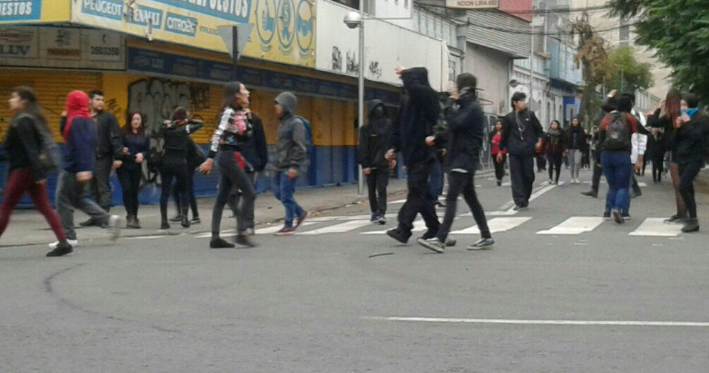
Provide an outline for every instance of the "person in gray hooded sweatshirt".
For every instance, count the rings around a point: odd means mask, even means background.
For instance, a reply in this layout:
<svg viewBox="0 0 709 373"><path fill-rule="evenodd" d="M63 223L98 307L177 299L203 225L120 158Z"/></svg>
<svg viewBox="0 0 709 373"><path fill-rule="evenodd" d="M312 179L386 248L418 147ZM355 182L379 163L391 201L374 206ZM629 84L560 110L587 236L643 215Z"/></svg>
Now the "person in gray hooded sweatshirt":
<svg viewBox="0 0 709 373"><path fill-rule="evenodd" d="M297 99L295 95L289 92L283 92L275 98L275 111L280 123L278 130L278 138L276 143L275 158L273 165L275 173L273 181L273 189L275 197L285 206L285 223L283 228L274 234L277 236L292 235L305 219L308 213L294 200L295 188L299 174L303 171L307 171L309 163L307 152L306 128L304 122L296 116Z"/></svg>

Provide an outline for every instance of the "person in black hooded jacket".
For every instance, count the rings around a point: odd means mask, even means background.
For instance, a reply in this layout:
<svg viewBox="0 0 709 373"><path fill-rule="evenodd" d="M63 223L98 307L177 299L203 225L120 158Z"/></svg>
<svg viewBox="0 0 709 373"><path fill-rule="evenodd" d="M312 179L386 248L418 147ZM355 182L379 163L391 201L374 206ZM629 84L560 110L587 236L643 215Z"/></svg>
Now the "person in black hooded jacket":
<svg viewBox="0 0 709 373"><path fill-rule="evenodd" d="M386 116L386 111L383 103L378 100L374 100L369 103L369 112L368 123L359 130L358 159L367 180L370 207L372 214L371 221L386 224L385 215L387 208L387 189L390 168L394 161L387 160L385 156L391 141L392 131L391 121Z"/></svg>
<svg viewBox="0 0 709 373"><path fill-rule="evenodd" d="M428 80L428 74L426 68L415 68L407 70L399 66L396 71L401 77L408 97L401 107L399 121L394 127L391 143L391 148L387 153L387 159L392 160L395 153L401 151L408 173L407 181L408 191L407 200L400 210L398 227L387 232L389 236L402 243L406 243L410 237L415 218L420 212L429 230L422 236L426 239L436 236L440 224L437 217L434 205L426 201L426 194L435 150L426 144L426 138L433 133L433 126L437 123L441 110L437 94L431 87Z"/></svg>

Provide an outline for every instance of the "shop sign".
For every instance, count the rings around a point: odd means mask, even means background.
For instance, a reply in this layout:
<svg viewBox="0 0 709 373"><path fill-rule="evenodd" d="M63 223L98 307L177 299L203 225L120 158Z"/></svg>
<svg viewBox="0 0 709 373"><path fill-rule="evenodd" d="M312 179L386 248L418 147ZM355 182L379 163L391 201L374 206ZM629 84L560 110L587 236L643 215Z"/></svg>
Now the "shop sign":
<svg viewBox="0 0 709 373"><path fill-rule="evenodd" d="M446 0L446 7L450 8L459 9L495 9L499 8L500 2L499 0Z"/></svg>
<svg viewBox="0 0 709 373"><path fill-rule="evenodd" d="M27 59L38 58L38 35L36 28L22 27L4 27L0 29L0 60L11 59Z"/></svg>
<svg viewBox="0 0 709 373"><path fill-rule="evenodd" d="M242 54L249 57L302 66L315 67L316 0L142 0L135 2L116 0L78 0L72 11L72 22L99 28L108 29L152 40L157 40L220 52L228 52L226 47L218 32L218 27L250 23L254 25L249 40Z"/></svg>
<svg viewBox="0 0 709 373"><path fill-rule="evenodd" d="M0 22L27 21L40 20L41 16L42 0L4 0L0 2Z"/></svg>

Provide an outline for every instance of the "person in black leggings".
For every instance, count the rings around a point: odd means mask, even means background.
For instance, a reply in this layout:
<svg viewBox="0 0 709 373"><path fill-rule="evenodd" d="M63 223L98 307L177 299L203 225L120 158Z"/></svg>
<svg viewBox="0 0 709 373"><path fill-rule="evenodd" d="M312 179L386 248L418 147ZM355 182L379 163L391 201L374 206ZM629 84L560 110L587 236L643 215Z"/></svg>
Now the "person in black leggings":
<svg viewBox="0 0 709 373"><path fill-rule="evenodd" d="M218 189L218 193L213 210L212 223L212 238L209 246L214 249L235 247L235 245L225 241L220 236L220 228L223 211L234 188L238 188L241 192L241 203L238 209L236 243L248 247L257 246L249 238L246 233L247 229L246 223L254 220L254 207L256 195L252 180L247 174L245 170L254 170L252 166L241 153L240 144L246 143L253 134L253 127L249 121L250 112L248 108L250 94L244 85L239 82L231 82L225 87L219 124L212 138L210 150L207 160L200 166L199 170L206 174L211 172L215 156L219 155L217 161L221 175Z"/></svg>
<svg viewBox="0 0 709 373"><path fill-rule="evenodd" d="M549 184L552 185L557 185L559 180L563 158L567 151L566 146L565 135L563 131L560 127L559 121L555 120L550 124L550 127L544 137L542 148L548 160ZM554 177L554 171L556 171L555 178ZM580 167L580 164L576 166Z"/></svg>
<svg viewBox="0 0 709 373"><path fill-rule="evenodd" d="M192 213L193 219L189 222L193 225L202 223L199 214L198 207L194 190L194 171L205 161L206 157L199 146L194 141L191 137L187 137L187 170L189 197L189 203ZM181 192L177 183L175 183L172 190L172 194L177 210L177 215L169 221L178 222L183 221L182 208Z"/></svg>
<svg viewBox="0 0 709 373"><path fill-rule="evenodd" d="M171 191L173 180L177 183L179 189L182 195L181 200L183 216L182 222L182 226L186 228L190 227L190 222L187 216L187 212L189 199L188 180L187 151L188 138L190 134L200 129L204 123L188 119L187 110L183 108L177 108L173 113L170 122L166 121L161 131L161 135L164 140L164 150L160 166L160 173L162 181L162 191L160 201L161 218L162 220L161 229L165 230L170 228L167 218L167 206Z"/></svg>
<svg viewBox="0 0 709 373"><path fill-rule="evenodd" d="M149 140L145 133L145 119L143 114L138 112L131 112L128 117L128 121L122 130L123 146L123 151L122 166L116 170L123 192L123 200L127 215L126 228L141 229L140 221L137 217L139 205L138 197L140 189L140 184L142 176L142 164L148 160L150 147Z"/></svg>

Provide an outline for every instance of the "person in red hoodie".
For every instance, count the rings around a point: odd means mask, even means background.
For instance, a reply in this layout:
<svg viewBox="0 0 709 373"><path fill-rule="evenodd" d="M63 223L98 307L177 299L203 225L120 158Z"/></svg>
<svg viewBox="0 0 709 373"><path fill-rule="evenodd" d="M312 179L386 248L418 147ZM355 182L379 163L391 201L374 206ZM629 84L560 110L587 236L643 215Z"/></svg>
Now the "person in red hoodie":
<svg viewBox="0 0 709 373"><path fill-rule="evenodd" d="M498 187L502 185L502 181L505 175L505 169L506 155L504 150L500 150L500 144L502 136L502 120L498 119L495 124L494 132L490 133L491 153L494 165L495 173ZM498 155L502 152L502 159L500 162L498 159Z"/></svg>

